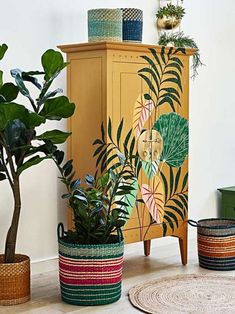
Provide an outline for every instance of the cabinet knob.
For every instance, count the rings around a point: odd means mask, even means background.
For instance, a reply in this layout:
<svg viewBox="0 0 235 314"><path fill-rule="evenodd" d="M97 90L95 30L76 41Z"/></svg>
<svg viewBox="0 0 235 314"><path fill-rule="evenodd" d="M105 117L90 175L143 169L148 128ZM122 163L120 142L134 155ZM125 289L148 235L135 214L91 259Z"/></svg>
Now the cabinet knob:
<svg viewBox="0 0 235 314"><path fill-rule="evenodd" d="M146 162L153 162L158 160L161 155L163 148L163 140L159 132L155 130L145 130L140 136L138 139L138 152L141 159Z"/></svg>

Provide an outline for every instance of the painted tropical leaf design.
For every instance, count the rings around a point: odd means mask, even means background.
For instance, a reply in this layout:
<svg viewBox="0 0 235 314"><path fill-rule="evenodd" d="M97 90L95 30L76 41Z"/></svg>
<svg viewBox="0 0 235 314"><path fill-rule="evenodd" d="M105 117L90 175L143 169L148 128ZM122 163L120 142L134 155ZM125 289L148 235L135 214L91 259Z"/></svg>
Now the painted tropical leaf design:
<svg viewBox="0 0 235 314"><path fill-rule="evenodd" d="M129 183L124 180L122 180L122 182L124 185L131 186L132 188L128 194L120 195L118 195L121 190L122 189L118 189L117 191L117 194L115 198L115 204L119 205L121 210L125 211L128 214L123 215L123 219L126 220L130 218L132 211L132 210L135 205L138 189L138 183L137 178L131 178L133 179L129 179Z"/></svg>
<svg viewBox="0 0 235 314"><path fill-rule="evenodd" d="M135 103L133 118L133 125L134 133L137 139L139 137L146 121L149 119L155 107L155 105L152 99L146 99L144 95L141 94L138 98Z"/></svg>
<svg viewBox="0 0 235 314"><path fill-rule="evenodd" d="M175 226L178 227L178 221L187 219L188 201L188 172L182 176L182 169L180 168L177 169L169 166L169 171L168 176L162 172L160 174L163 182L165 194L164 208L165 208L162 227L163 227L163 237L167 234L169 227L174 232ZM169 176L169 180L165 179Z"/></svg>
<svg viewBox="0 0 235 314"><path fill-rule="evenodd" d="M157 175L152 181L151 185L146 184L142 184L141 189L142 197L145 204L154 221L158 223L162 223L163 222L164 210L164 195L163 186L161 180Z"/></svg>
<svg viewBox="0 0 235 314"><path fill-rule="evenodd" d="M152 95L156 98L155 103L156 107L168 105L174 113L176 110L176 106L181 106L180 95L182 91L182 70L184 66L180 58L176 57L177 52L184 54L186 53L185 49L180 49L162 47L160 55L159 53L158 55L155 49L150 49L151 57L147 56L141 56L147 62L147 66L143 68L139 71L139 75L146 83ZM170 82L171 87L168 86Z"/></svg>
<svg viewBox="0 0 235 314"><path fill-rule="evenodd" d="M142 167L144 171L144 172L149 180L153 178L157 173L159 165L159 161L152 161L146 162L142 160L141 163L142 163Z"/></svg>
<svg viewBox="0 0 235 314"><path fill-rule="evenodd" d="M189 134L188 126L188 122L186 119L175 113L170 113L168 114L161 115L159 119L155 123L153 128L158 131L161 135L163 139L163 151L161 155L161 161L166 162L169 166L174 167L180 167L183 163L185 159L188 154Z"/></svg>

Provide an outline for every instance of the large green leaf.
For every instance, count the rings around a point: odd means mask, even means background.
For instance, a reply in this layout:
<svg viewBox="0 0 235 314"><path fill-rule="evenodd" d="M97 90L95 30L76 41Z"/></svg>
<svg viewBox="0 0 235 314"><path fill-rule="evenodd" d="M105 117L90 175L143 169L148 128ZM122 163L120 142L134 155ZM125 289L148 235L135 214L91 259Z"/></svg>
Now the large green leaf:
<svg viewBox="0 0 235 314"><path fill-rule="evenodd" d="M170 113L168 114L161 115L159 119L155 123L153 128L158 131L161 135L163 139L163 151L161 155L161 161L166 162L169 166L176 167L180 167L183 163L188 153L188 143L189 139L188 138L189 134L188 126L188 122L186 119L175 113Z"/></svg>
<svg viewBox="0 0 235 314"><path fill-rule="evenodd" d="M61 53L52 49L49 49L43 54L41 60L43 68L45 72L45 80L47 81L52 78L52 79L56 77L64 67L66 67L68 63L66 63L63 61L63 57Z"/></svg>
<svg viewBox="0 0 235 314"><path fill-rule="evenodd" d="M33 112L29 112L29 113L26 118L25 121L24 121L27 127L27 128L32 129L46 122L46 121L45 117L41 116L38 114Z"/></svg>
<svg viewBox="0 0 235 314"><path fill-rule="evenodd" d="M49 140L54 144L59 144L64 143L71 134L72 133L65 132L58 130L50 130L52 131L48 131L36 137L36 139L43 140Z"/></svg>
<svg viewBox="0 0 235 314"><path fill-rule="evenodd" d="M18 95L19 91L19 88L12 83L6 83L2 85L0 89L0 94L5 100L5 102L10 102L16 99Z"/></svg>
<svg viewBox="0 0 235 314"><path fill-rule="evenodd" d="M0 60L3 58L8 48L9 47L5 44L1 44L3 45L0 45Z"/></svg>
<svg viewBox="0 0 235 314"><path fill-rule="evenodd" d="M23 122L28 129L35 128L33 127L38 126L41 124L45 122L45 118L33 112L28 111L23 105L21 105L14 103L3 103L1 104L0 105L0 130L3 130L6 126L9 121L12 121L18 119Z"/></svg>
<svg viewBox="0 0 235 314"><path fill-rule="evenodd" d="M75 104L74 103L70 103L67 97L65 96L60 96L55 98L49 99L45 102L44 106L40 113L40 115L44 116L46 119L53 120L60 120L63 118L67 118L71 116L74 112L75 108Z"/></svg>
<svg viewBox="0 0 235 314"><path fill-rule="evenodd" d="M18 119L24 122L27 117L28 113L27 109L23 106L15 103L2 103L4 104L0 104L0 130L3 130L6 126L9 121L14 121L12 120Z"/></svg>
<svg viewBox="0 0 235 314"><path fill-rule="evenodd" d="M21 166L17 169L17 174L19 175L25 170L33 166L38 164L44 160L49 158L47 157L41 157L37 155L37 156L32 157L32 158L27 161Z"/></svg>
<svg viewBox="0 0 235 314"><path fill-rule="evenodd" d="M26 126L20 120L16 119L17 120L10 121L5 128L4 133L6 142L10 149L14 149L26 144Z"/></svg>

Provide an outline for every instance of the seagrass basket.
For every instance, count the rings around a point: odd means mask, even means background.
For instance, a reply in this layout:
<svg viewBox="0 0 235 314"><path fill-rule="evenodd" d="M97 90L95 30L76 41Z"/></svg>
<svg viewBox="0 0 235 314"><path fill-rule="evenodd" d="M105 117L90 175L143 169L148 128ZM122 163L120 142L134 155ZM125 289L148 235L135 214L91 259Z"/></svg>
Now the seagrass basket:
<svg viewBox="0 0 235 314"><path fill-rule="evenodd" d="M4 256L0 254L0 305L14 305L26 302L30 299L30 260L28 256L24 255L16 254L14 263L3 263Z"/></svg>
<svg viewBox="0 0 235 314"><path fill-rule="evenodd" d="M143 22L143 11L139 9L133 8L124 8L122 9L123 13L123 41L130 42L135 42L140 43L142 42Z"/></svg>
<svg viewBox="0 0 235 314"><path fill-rule="evenodd" d="M121 296L122 271L123 265L123 259L124 243L122 239L120 242L109 244L88 245L68 244L63 236L64 233L63 228L60 223L58 230L63 230L58 232L59 252L59 272L61 293L61 297L64 302L76 305L100 305L112 303L118 300Z"/></svg>
<svg viewBox="0 0 235 314"><path fill-rule="evenodd" d="M191 220L188 221L191 226L197 227L197 235L198 249L199 265L204 268L214 270L235 270L235 219L222 219L213 218L200 220L198 222Z"/></svg>
<svg viewBox="0 0 235 314"><path fill-rule="evenodd" d="M107 41L122 41L122 9L93 9L88 11L88 42Z"/></svg>

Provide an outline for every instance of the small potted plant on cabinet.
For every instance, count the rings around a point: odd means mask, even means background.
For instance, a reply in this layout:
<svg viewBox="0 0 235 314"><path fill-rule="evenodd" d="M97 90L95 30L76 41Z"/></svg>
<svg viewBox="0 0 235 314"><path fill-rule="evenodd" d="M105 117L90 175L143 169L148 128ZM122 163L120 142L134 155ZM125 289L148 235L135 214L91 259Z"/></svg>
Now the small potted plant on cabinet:
<svg viewBox="0 0 235 314"><path fill-rule="evenodd" d="M159 29L163 29L168 30L173 29L179 26L183 17L185 14L185 10L182 6L178 5L173 5L172 3L168 3L167 5L159 9L156 15L157 19L157 25Z"/></svg>
<svg viewBox="0 0 235 314"><path fill-rule="evenodd" d="M136 197L136 189L132 185L134 176L129 163L121 158L122 163L117 171L110 169L97 179L87 174L85 187L81 185L81 179L72 180L74 175L72 161L67 161L63 167L60 165L62 161L55 160L61 174L60 180L67 186L67 193L61 196L68 200L69 205L72 210L74 219L74 229L64 233L63 225L59 224L58 228L60 280L62 300L68 303L79 305L95 305L112 303L118 300L121 295L121 285L124 244L121 229L128 218L130 207L134 205Z"/></svg>
<svg viewBox="0 0 235 314"><path fill-rule="evenodd" d="M158 42L159 45L166 46L175 47L188 48L192 48L197 49L193 55L193 59L192 66L193 73L192 78L195 78L198 74L198 68L203 65L202 61L201 60L200 52L197 44L194 39L190 37L185 35L183 32L179 32L171 33L163 32L160 36Z"/></svg>
<svg viewBox="0 0 235 314"><path fill-rule="evenodd" d="M56 144L64 143L70 134L59 130L49 130L43 133L38 132L38 127L46 123L47 120L59 120L70 117L74 111L75 105L69 102L68 97L56 95L62 91L59 89L48 91L52 83L66 65L61 54L53 50L48 50L42 56L42 63L43 71L33 71L25 72L18 69L11 70L11 74L15 80L16 84L10 83L3 83L2 78L2 71L0 71L0 181L8 180L14 199L14 206L11 224L7 234L5 245L5 254L0 255L0 305L11 305L26 302L30 297L30 264L29 257L24 255L15 253L18 227L21 209L21 186L20 182L21 174L27 169L43 161L43 160L57 156L58 152ZM34 85L38 91L38 95L35 101L26 86L26 82ZM19 92L25 96L29 104L23 105L15 102ZM7 49L7 45L4 44L0 46L0 59L2 59ZM43 83L40 83L36 76L43 76ZM30 110L27 108L31 105Z"/></svg>

